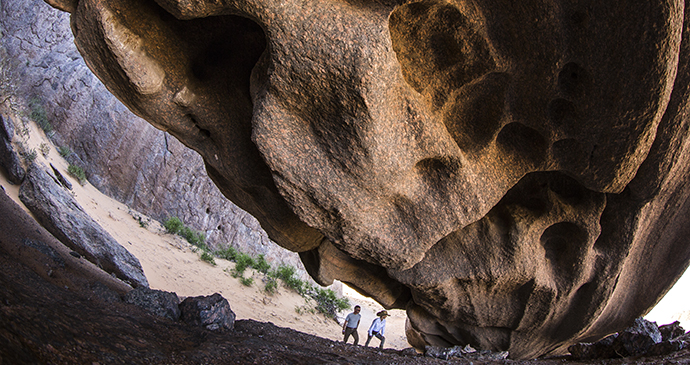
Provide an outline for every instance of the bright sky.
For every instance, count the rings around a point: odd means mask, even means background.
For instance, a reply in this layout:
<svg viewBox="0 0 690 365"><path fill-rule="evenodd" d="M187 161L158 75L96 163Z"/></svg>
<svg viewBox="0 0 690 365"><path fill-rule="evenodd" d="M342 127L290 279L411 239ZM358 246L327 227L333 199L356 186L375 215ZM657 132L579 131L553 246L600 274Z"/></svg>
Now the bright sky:
<svg viewBox="0 0 690 365"><path fill-rule="evenodd" d="M672 323L676 320L680 320L681 324L686 331L690 330L690 271L686 270L682 277L676 283L667 294L659 303L645 318L650 321L655 321L659 325ZM682 312L685 312L684 320L679 318Z"/></svg>

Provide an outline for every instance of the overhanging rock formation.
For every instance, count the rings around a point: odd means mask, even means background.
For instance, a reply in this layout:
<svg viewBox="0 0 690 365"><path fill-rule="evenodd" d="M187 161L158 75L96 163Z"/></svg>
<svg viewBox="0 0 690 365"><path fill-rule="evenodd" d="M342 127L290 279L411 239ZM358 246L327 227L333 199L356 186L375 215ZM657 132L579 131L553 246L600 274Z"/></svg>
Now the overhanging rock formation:
<svg viewBox="0 0 690 365"><path fill-rule="evenodd" d="M70 12L77 46L91 69L118 98L153 125L167 131L203 156L210 176L228 198L255 216L275 242L300 254L312 277L325 284L339 278L388 307L408 310L408 337L415 346L465 344L489 350L509 350L514 359L561 353L573 342L590 341L623 328L649 309L683 272L690 258L689 189L685 183L689 165L687 108L688 94L688 18L682 1L627 2L575 1L351 1L233 0L215 1L141 0L46 0L54 6Z"/></svg>

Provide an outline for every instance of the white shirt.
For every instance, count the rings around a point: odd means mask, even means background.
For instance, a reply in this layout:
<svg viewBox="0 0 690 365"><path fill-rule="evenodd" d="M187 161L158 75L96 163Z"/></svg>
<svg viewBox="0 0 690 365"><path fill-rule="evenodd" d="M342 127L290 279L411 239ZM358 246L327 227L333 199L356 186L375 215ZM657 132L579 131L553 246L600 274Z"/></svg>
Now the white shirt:
<svg viewBox="0 0 690 365"><path fill-rule="evenodd" d="M368 336L373 336L375 332L376 332L380 333L383 337L385 328L386 323L386 319L381 319L381 317L377 317L379 318L374 319L368 331Z"/></svg>

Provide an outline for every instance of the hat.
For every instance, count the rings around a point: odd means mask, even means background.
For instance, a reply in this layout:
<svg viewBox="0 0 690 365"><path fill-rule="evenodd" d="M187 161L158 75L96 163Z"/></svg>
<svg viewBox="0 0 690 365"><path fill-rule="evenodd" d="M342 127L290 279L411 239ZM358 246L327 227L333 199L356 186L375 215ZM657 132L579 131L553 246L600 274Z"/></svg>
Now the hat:
<svg viewBox="0 0 690 365"><path fill-rule="evenodd" d="M385 310L383 310L379 312L378 311L377 316L381 316L385 315L387 316L389 315L387 311Z"/></svg>

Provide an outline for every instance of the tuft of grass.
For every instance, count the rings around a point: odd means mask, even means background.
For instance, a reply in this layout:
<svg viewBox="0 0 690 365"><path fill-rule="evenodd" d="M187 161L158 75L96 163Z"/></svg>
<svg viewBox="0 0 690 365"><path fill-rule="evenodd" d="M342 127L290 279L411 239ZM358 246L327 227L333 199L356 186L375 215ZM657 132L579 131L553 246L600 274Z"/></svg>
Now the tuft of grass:
<svg viewBox="0 0 690 365"><path fill-rule="evenodd" d="M267 276L266 283L264 289L266 292L270 294L274 294L277 290L277 283L278 285L276 278L268 277Z"/></svg>
<svg viewBox="0 0 690 365"><path fill-rule="evenodd" d="M39 149L41 153L44 157L47 157L50 151L50 147L49 144L44 142L40 144Z"/></svg>
<svg viewBox="0 0 690 365"><path fill-rule="evenodd" d="M235 259L235 263L234 273L238 275L238 276L242 276L247 267L253 267L255 263L252 257L246 254L242 253L238 253Z"/></svg>
<svg viewBox="0 0 690 365"><path fill-rule="evenodd" d="M263 254L259 254L256 259L255 259L253 264L252 267L258 271L264 274L268 273L271 267L269 263L265 260L265 258Z"/></svg>
<svg viewBox="0 0 690 365"><path fill-rule="evenodd" d="M241 283L246 286L250 286L253 284L254 280L252 277L244 278L246 277L241 277L240 280Z"/></svg>
<svg viewBox="0 0 690 365"><path fill-rule="evenodd" d="M174 216L172 216L163 221L163 225L167 232L173 234L177 234L183 229L184 225L182 221L178 218Z"/></svg>
<svg viewBox="0 0 690 365"><path fill-rule="evenodd" d="M201 256L200 255L201 260L207 262L212 265L216 267L216 263L213 255L207 251L205 250L203 250Z"/></svg>
<svg viewBox="0 0 690 365"><path fill-rule="evenodd" d="M80 184L83 185L86 181L86 176L84 171L81 167L71 164L68 167L68 173L72 175L73 177L77 178Z"/></svg>
<svg viewBox="0 0 690 365"><path fill-rule="evenodd" d="M31 150L21 152L20 154L25 160L29 165L38 157L37 153L35 149L29 149Z"/></svg>
<svg viewBox="0 0 690 365"><path fill-rule="evenodd" d="M214 252L214 255L222 259L224 259L230 261L235 261L235 259L238 254L237 250L233 247L228 247L227 249L223 250L218 250Z"/></svg>
<svg viewBox="0 0 690 365"><path fill-rule="evenodd" d="M64 158L65 158L69 157L72 153L72 152L69 147L65 146L60 146L58 149L59 154Z"/></svg>
<svg viewBox="0 0 690 365"><path fill-rule="evenodd" d="M338 298L333 290L311 287L311 296L317 304L315 309L319 312L335 318L337 313L350 307L349 299L345 298Z"/></svg>
<svg viewBox="0 0 690 365"><path fill-rule="evenodd" d="M187 240L191 244L205 250L207 249L205 242L205 234L202 232L198 232L184 225L178 233L178 234Z"/></svg>
<svg viewBox="0 0 690 365"><path fill-rule="evenodd" d="M150 222L150 219L143 219L142 216L136 215L134 215L133 218L138 221L139 224L141 228L147 228Z"/></svg>
<svg viewBox="0 0 690 365"><path fill-rule="evenodd" d="M306 290L305 283L300 279L294 276L295 272L295 268L291 266L287 265L280 265L273 275L278 278L282 280L286 285L289 288L295 291L301 295L306 295Z"/></svg>
<svg viewBox="0 0 690 365"><path fill-rule="evenodd" d="M196 231L184 225L184 224L177 216L172 216L163 221L163 225L167 232L172 234L176 234L184 238L191 244L201 250L208 251L208 248L205 242L206 237L204 233Z"/></svg>
<svg viewBox="0 0 690 365"><path fill-rule="evenodd" d="M29 102L30 114L30 118L35 122L47 133L52 132L53 128L50 122L49 122L47 114L41 100L37 97L32 97Z"/></svg>

